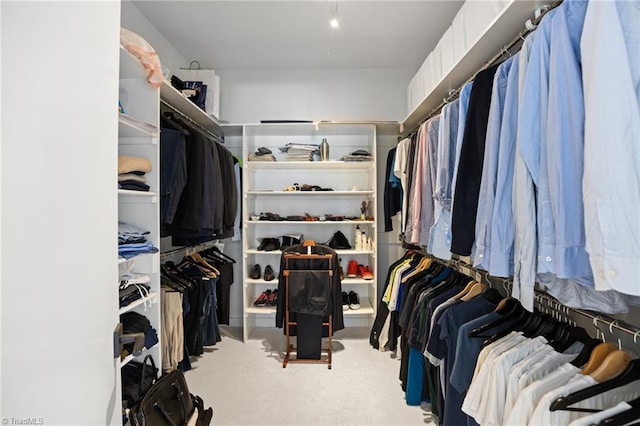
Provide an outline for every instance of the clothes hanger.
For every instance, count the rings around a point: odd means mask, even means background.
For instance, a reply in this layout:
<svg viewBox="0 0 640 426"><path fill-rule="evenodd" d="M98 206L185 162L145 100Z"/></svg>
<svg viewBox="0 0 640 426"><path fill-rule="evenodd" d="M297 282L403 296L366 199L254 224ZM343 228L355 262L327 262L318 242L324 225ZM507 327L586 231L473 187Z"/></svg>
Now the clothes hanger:
<svg viewBox="0 0 640 426"><path fill-rule="evenodd" d="M576 358L571 362L572 365L579 368L585 365L589 359L593 351L596 346L602 343L602 341L596 338L592 338L585 342L583 348Z"/></svg>
<svg viewBox="0 0 640 426"><path fill-rule="evenodd" d="M516 318L521 314L524 309L519 301L513 298L503 298L498 304L494 312L501 314L503 316L489 323L484 324L479 327L474 329L469 333L469 337L492 337L490 336L482 336L482 333L508 321Z"/></svg>
<svg viewBox="0 0 640 426"><path fill-rule="evenodd" d="M460 292L453 296L454 301L455 300L459 300L463 298L462 297L466 295L476 283L474 280L470 280L466 285Z"/></svg>
<svg viewBox="0 0 640 426"><path fill-rule="evenodd" d="M221 258L233 264L237 263L236 262L235 259L223 253L219 248L214 246L206 250L205 253L212 254Z"/></svg>
<svg viewBox="0 0 640 426"><path fill-rule="evenodd" d="M622 412L616 414L608 418L601 420L596 426L623 426L629 424L635 420L640 419L640 398L638 398L628 402L631 408Z"/></svg>
<svg viewBox="0 0 640 426"><path fill-rule="evenodd" d="M203 266L211 272L215 273L217 278L220 274L219 270L205 261L200 254L201 253L194 253L190 255L190 258L194 260L197 264L199 264Z"/></svg>
<svg viewBox="0 0 640 426"><path fill-rule="evenodd" d="M476 282L465 295L462 296L459 300L463 301L464 302L468 301L484 292L488 287L488 285L481 283Z"/></svg>
<svg viewBox="0 0 640 426"><path fill-rule="evenodd" d="M589 412L593 412L593 410L589 411L585 409L571 408L569 406L581 401L615 388L620 387L640 379L640 359L634 359L629 361L626 367L617 376L605 380L592 386L580 390L563 397L556 399L550 406L550 411L563 410ZM624 360L625 356L616 354L612 359L612 362Z"/></svg>
<svg viewBox="0 0 640 426"><path fill-rule="evenodd" d="M419 273L425 270L431 265L432 261L431 259L425 256L420 261L413 271L412 271L402 279L402 282L405 283L410 279Z"/></svg>
<svg viewBox="0 0 640 426"><path fill-rule="evenodd" d="M588 361L580 373L584 375L589 375L597 369L602 363L609 353L611 353L618 348L613 344L608 342L604 342L596 346L592 351Z"/></svg>
<svg viewBox="0 0 640 426"><path fill-rule="evenodd" d="M627 368L632 358L628 352L620 350L615 350L606 356L602 364L593 372L589 374L593 379L600 383L604 382L619 375L623 371Z"/></svg>

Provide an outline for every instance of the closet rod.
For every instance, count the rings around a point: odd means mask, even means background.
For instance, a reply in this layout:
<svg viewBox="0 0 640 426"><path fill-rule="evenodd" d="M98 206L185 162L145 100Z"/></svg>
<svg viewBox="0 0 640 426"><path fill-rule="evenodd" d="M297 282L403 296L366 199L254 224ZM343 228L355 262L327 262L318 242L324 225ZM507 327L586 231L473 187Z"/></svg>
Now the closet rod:
<svg viewBox="0 0 640 426"><path fill-rule="evenodd" d="M219 244L219 240L212 240L214 241L209 241L196 245L183 247L167 251L160 254L160 258L161 262L169 260L174 260L178 256L184 257L189 256L195 253L206 250L215 246Z"/></svg>
<svg viewBox="0 0 640 426"><path fill-rule="evenodd" d="M528 20L525 25L525 29L520 32L511 42L501 48L499 52L487 62L457 89L451 90L446 98L436 107L432 111L428 113L426 117L416 128L418 128L424 123L439 113L444 106L456 99L459 95L463 87L468 83L474 80L477 74L493 65L497 63L506 55L511 56L510 50L519 43L524 41L525 36L533 32L546 13L558 6L562 3L562 0L554 1L542 6L536 10L536 17Z"/></svg>
<svg viewBox="0 0 640 426"><path fill-rule="evenodd" d="M584 316L592 321L595 326L602 324L611 330L616 329L622 332L630 335L636 338L640 337L640 328L631 325L621 320L618 320L606 314L599 314L581 309L566 306L546 292L539 290L535 290L535 294L536 298L540 297L542 300L546 300L548 307L562 313L567 311ZM444 260L423 252L421 253L435 261L453 268L460 272L473 278L476 277L485 278L486 284L495 287L496 282L501 285L511 295L510 289L512 284L512 278L493 277L489 280L489 274L485 271L478 270L471 265L459 259Z"/></svg>
<svg viewBox="0 0 640 426"><path fill-rule="evenodd" d="M177 114L183 119L187 121L192 125L199 131L208 136L214 139L216 142L224 145L224 139L208 130L194 120L172 105L164 100L160 99L161 104L172 110L173 112Z"/></svg>

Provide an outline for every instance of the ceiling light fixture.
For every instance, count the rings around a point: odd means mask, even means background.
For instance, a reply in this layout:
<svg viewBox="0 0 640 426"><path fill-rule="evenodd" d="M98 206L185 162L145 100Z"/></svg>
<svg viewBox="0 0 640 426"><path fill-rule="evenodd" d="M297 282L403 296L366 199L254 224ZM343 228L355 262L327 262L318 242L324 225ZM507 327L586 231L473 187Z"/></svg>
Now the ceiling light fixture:
<svg viewBox="0 0 640 426"><path fill-rule="evenodd" d="M338 11L338 5L337 0L329 0L330 10L330 16L331 18L329 23L331 28L336 30L339 26Z"/></svg>

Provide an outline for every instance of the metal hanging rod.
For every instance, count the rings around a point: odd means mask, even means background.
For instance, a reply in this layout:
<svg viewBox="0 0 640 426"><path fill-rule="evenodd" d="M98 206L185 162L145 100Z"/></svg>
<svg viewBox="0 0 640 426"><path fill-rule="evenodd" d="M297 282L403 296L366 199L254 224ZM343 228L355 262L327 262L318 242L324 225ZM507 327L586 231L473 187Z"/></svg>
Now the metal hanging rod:
<svg viewBox="0 0 640 426"><path fill-rule="evenodd" d="M169 108L173 112L179 115L181 119L183 119L200 132L214 140L216 143L224 144L224 140L219 136L213 133L205 128L194 120L172 105L164 100L160 99L161 106Z"/></svg>
<svg viewBox="0 0 640 426"><path fill-rule="evenodd" d="M195 253L203 251L213 247L219 244L219 240L212 240L214 241L209 241L193 246L188 246L163 252L160 255L160 260L164 262L168 260L174 259L178 256L182 257L189 256Z"/></svg>
<svg viewBox="0 0 640 426"><path fill-rule="evenodd" d="M640 342L640 328L629 324L621 320L616 319L606 314L600 314L577 308L568 307L544 291L539 290L535 290L536 303L540 305L543 300L548 307L562 314L578 314L591 320L597 330L600 324L607 327L612 332L614 328L619 331L630 335ZM453 268L462 273L469 276L480 276L488 284L494 287L496 283L501 285L510 296L513 279L511 278L492 277L489 280L489 273L479 270L459 259L443 260L428 254L423 254L435 261Z"/></svg>
<svg viewBox="0 0 640 426"><path fill-rule="evenodd" d="M562 0L555 1L543 6L536 10L536 16L526 22L525 27L511 42L501 48L499 52L487 62L476 72L458 88L450 91L447 97L436 107L429 112L426 117L417 127L419 127L423 122L427 121L439 113L445 105L455 100L459 95L463 87L468 83L474 80L477 74L482 71L497 63L505 56L511 56L511 49L521 44L529 33L533 32L546 13L553 9L562 3Z"/></svg>

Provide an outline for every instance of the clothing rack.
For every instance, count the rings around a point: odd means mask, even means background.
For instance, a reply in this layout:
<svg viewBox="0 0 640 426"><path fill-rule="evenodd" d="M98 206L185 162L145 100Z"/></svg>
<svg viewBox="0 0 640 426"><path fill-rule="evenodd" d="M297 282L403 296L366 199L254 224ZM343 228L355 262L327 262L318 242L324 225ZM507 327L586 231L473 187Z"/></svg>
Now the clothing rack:
<svg viewBox="0 0 640 426"><path fill-rule="evenodd" d="M160 101L161 105L170 109L174 113L178 114L182 120L189 121L189 125L193 126L195 129L208 137L212 139L217 143L224 145L224 140L222 136L217 135L206 129L194 120L172 105L166 101L161 99Z"/></svg>
<svg viewBox="0 0 640 426"><path fill-rule="evenodd" d="M600 314L585 310L566 306L550 295L543 291L539 290L535 290L535 303L540 307L546 307L553 311L563 315L568 319L571 314L577 314L591 321L594 327L598 331L602 334L605 333L597 326L604 325L611 334L614 329L630 336L633 338L634 343L640 343L640 328L614 318L606 314ZM459 259L444 260L428 254L422 253L422 255L426 256L435 261L446 265L462 273L475 279L476 281L485 283L493 288L500 284L507 295L510 295L513 281L511 278L505 278L489 276L488 272L478 270L463 260Z"/></svg>
<svg viewBox="0 0 640 426"><path fill-rule="evenodd" d="M167 251L160 254L160 258L161 262L172 261L176 262L184 257L203 251L216 246L222 251L223 243L221 243L217 240L212 241L208 241L197 245L183 247ZM222 245L222 248L219 246Z"/></svg>
<svg viewBox="0 0 640 426"><path fill-rule="evenodd" d="M505 56L512 56L511 50L515 47L519 50L521 44L524 40L525 36L533 32L546 13L560 5L563 0L551 2L538 8L535 12L535 17L528 20L525 24L525 29L519 32L517 36L510 42L501 48L498 53L487 62L458 88L450 90L447 97L436 107L429 112L424 119L415 127L417 129L425 122L432 118L440 112L444 106L458 98L463 87L468 83L474 80L477 74L495 64L500 63ZM409 134L413 133L415 130L412 130Z"/></svg>

